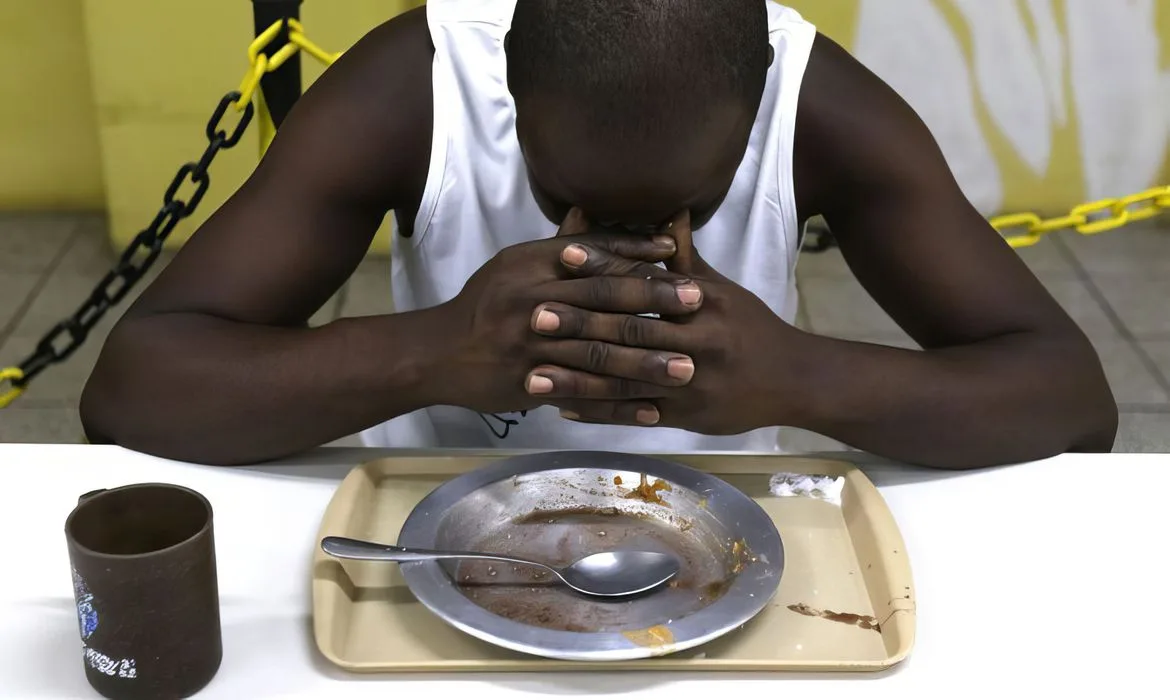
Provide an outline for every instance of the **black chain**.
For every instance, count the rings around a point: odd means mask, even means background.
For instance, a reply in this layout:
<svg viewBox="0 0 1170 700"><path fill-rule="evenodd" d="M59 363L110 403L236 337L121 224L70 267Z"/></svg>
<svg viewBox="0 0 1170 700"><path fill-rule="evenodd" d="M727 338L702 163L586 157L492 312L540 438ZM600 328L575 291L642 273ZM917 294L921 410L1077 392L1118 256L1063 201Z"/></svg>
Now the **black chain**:
<svg viewBox="0 0 1170 700"><path fill-rule="evenodd" d="M23 387L43 370L70 357L86 339L93 328L110 308L120 303L161 254L166 239L181 221L193 213L210 186L209 167L219 151L232 148L239 143L254 113L254 105L249 102L231 136L219 126L229 107L241 98L240 93L232 91L222 98L206 126L207 147L198 161L185 163L179 170L165 192L162 206L150 224L133 239L114 266L102 279L88 298L72 316L60 322L39 341L32 355L19 365L24 377L11 383L16 387ZM188 180L196 186L195 191L186 202L177 198L180 187Z"/></svg>

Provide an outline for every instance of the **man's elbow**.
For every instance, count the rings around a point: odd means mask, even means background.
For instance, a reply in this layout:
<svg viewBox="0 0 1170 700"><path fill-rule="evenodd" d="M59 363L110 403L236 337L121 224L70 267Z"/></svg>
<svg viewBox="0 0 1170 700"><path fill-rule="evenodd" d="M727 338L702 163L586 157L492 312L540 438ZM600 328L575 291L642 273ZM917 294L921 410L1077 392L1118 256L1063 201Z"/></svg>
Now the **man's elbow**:
<svg viewBox="0 0 1170 700"><path fill-rule="evenodd" d="M1086 337L1083 341L1083 352L1077 354L1080 358L1070 375L1061 379L1070 386L1076 387L1071 406L1077 419L1074 424L1078 426L1068 452L1105 453L1112 451L1119 426L1119 413L1115 398L1099 357Z"/></svg>
<svg viewBox="0 0 1170 700"><path fill-rule="evenodd" d="M79 403L79 418L87 440L92 443L109 444L124 444L127 426L133 424L136 412L143 410L133 404L133 385L140 373L133 369L140 366L133 351L133 341L123 324L118 324L110 333L95 365L83 388Z"/></svg>
<svg viewBox="0 0 1170 700"><path fill-rule="evenodd" d="M1087 422L1088 428L1082 432L1080 438L1070 447L1069 452L1086 453L1107 453L1113 450L1119 426L1119 413L1116 403L1111 399L1086 399L1086 412L1089 416Z"/></svg>
<svg viewBox="0 0 1170 700"><path fill-rule="evenodd" d="M104 368L101 359L88 378L81 394L79 405L79 416L82 428L88 442L95 444L112 444L116 442L114 435L116 431L116 418L121 410L117 396L116 379L110 376L111 372Z"/></svg>

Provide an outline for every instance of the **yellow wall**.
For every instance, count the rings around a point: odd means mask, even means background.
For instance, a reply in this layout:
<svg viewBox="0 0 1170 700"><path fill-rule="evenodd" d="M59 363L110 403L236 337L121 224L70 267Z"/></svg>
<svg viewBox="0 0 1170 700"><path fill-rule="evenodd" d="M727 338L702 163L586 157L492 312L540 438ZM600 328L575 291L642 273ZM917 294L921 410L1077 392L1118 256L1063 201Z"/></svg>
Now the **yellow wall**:
<svg viewBox="0 0 1170 700"><path fill-rule="evenodd" d="M186 161L197 159L205 146L204 126L224 92L236 89L248 66L246 50L252 38L251 4L242 0L203 0L198 3L164 3L153 0L83 0L98 114L97 135L103 157L111 235L116 245L123 246L152 218L176 169ZM344 4L310 0L301 9L309 38L332 52L347 49L373 26L416 4L411 0L346 0ZM212 184L198 211L171 234L175 244L180 243L243 182L258 160L257 130L254 123L242 144L219 155L210 171ZM306 87L322 70L311 58L303 61ZM379 235L379 247L385 247L387 230Z"/></svg>
<svg viewBox="0 0 1170 700"><path fill-rule="evenodd" d="M1170 182L1170 161L1166 148L1170 119L1165 86L1170 83L1170 2L1117 4L1079 5L1077 12L1096 12L1091 25L1101 27L1101 38L1070 31L1069 1L974 3L955 0L789 0L793 6L904 92L927 120L976 203L989 213L1022 208L1055 212L1099 193L1127 194L1114 188ZM123 245L151 219L176 168L203 152L203 125L221 95L237 85L246 66L245 49L251 37L250 4L244 0L203 0L196 4L149 0L0 0L0 202L0 208L106 207L115 244ZM422 0L305 0L302 14L310 37L329 50L344 50L376 24ZM220 156L212 169L212 187L199 212L175 232L180 242L243 181L258 159L255 127L241 146ZM1026 28L1018 37L1029 66L1006 64L998 33L985 31L989 20ZM954 48L953 73L940 76L933 61L916 60L912 49L925 43ZM1043 70L1044 89L1004 97L1004 79ZM1049 8L1052 34L1045 35L1033 12L1036 7ZM1084 142L1085 123L1098 123L1105 141ZM306 59L306 85L321 72L315 62ZM874 18L894 17L894 31L883 31ZM1022 143L1044 143L1042 153L1020 151ZM1073 65L1097 65L1097 73L1074 72ZM387 231L383 230L375 247L384 251ZM924 87L932 80L950 96ZM1135 46L1153 46L1153 53L1128 50ZM1037 68L1042 54L1055 59ZM1048 103L1042 92L1060 93Z"/></svg>
<svg viewBox="0 0 1170 700"><path fill-rule="evenodd" d="M105 205L94 111L79 0L0 0L0 209L99 209Z"/></svg>

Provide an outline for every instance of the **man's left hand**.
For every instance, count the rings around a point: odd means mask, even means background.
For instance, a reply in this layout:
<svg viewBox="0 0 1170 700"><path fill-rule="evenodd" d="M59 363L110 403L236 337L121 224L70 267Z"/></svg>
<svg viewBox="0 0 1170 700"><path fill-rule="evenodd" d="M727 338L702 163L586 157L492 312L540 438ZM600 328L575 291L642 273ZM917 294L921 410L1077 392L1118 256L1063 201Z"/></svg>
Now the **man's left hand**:
<svg viewBox="0 0 1170 700"><path fill-rule="evenodd" d="M550 379L553 388L538 397L559 408L566 419L589 423L673 427L710 435L737 434L776 423L788 378L798 371L794 355L802 334L779 318L761 299L714 270L692 245L689 214L683 213L673 221L669 233L678 243L676 256L665 264L670 270L693 279L702 292L702 308L687 318L671 319L599 312L552 303L542 304L532 316L532 329L543 336L595 342L599 350L608 344L655 349L680 354L671 364L672 374L686 382L678 387L663 387L657 396L628 401L598 393L588 367L548 364L535 368L531 375ZM584 263L575 266L564 260L565 266L580 277L595 274L588 254Z"/></svg>

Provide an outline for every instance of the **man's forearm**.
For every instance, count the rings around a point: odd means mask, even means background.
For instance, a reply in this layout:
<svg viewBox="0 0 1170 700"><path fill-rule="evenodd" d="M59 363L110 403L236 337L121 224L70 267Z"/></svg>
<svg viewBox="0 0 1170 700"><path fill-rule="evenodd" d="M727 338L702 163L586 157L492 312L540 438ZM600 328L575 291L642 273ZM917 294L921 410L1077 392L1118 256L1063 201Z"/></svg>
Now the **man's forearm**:
<svg viewBox="0 0 1170 700"><path fill-rule="evenodd" d="M164 314L124 320L112 334L82 397L81 416L92 441L111 441L139 451L200 463L233 464L266 461L310 448L431 404L443 347L449 344L434 336L444 327L432 317L440 309L384 316L344 319L316 329L255 326L194 314Z"/></svg>
<svg viewBox="0 0 1170 700"><path fill-rule="evenodd" d="M1070 451L1110 451L1116 429L1118 411L1092 347L1080 338L1020 333L961 347L924 352L804 335L809 361L802 369L800 393L805 408L799 415L782 417L781 423L809 429L839 440L858 449L905 462L943 468L976 468L1039 459Z"/></svg>

